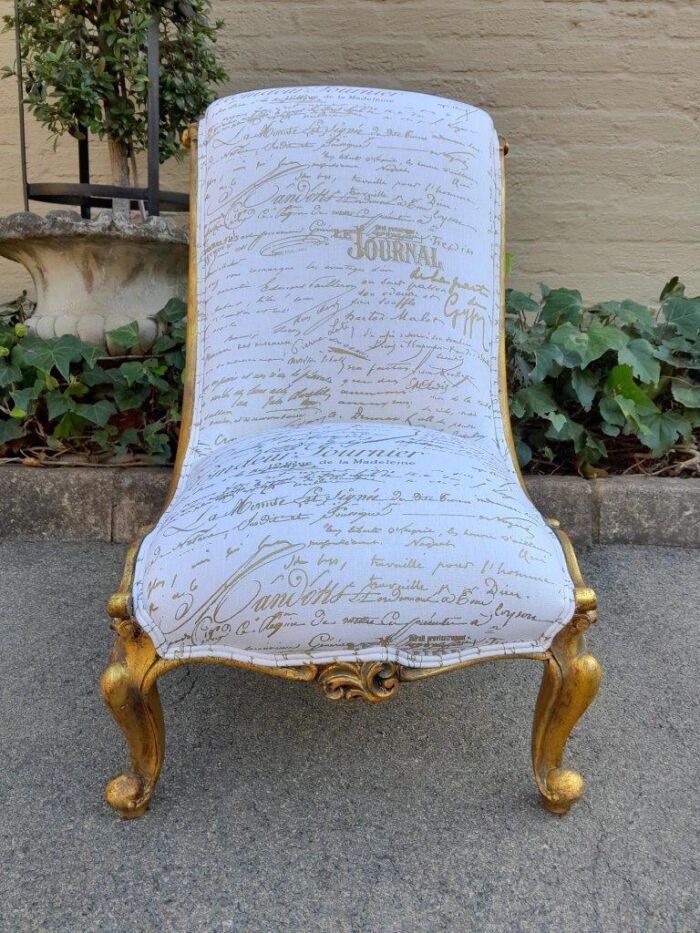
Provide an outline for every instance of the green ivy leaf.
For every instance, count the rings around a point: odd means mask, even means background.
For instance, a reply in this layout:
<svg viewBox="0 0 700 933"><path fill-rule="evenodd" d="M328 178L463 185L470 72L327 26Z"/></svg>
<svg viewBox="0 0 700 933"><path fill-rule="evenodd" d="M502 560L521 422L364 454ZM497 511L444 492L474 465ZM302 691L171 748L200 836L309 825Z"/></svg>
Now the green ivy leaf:
<svg viewBox="0 0 700 933"><path fill-rule="evenodd" d="M649 447L652 452L653 456L661 456L673 446L679 438L688 439L692 430L690 422L680 414L673 412L662 412L658 410L645 416L640 423L637 435L642 443Z"/></svg>
<svg viewBox="0 0 700 933"><path fill-rule="evenodd" d="M506 310L510 313L529 313L534 314L539 311L539 303L524 293L511 289L506 289Z"/></svg>
<svg viewBox="0 0 700 933"><path fill-rule="evenodd" d="M551 427L547 430L546 435L548 438L560 441L570 441L574 443L574 447L576 451L584 446L582 441L585 431L584 426L565 415L555 418L550 415Z"/></svg>
<svg viewBox="0 0 700 933"><path fill-rule="evenodd" d="M566 322L555 329L550 338L552 343L559 347L568 354L571 354L578 362L582 362L586 355L588 350L589 340L588 334L584 332L570 322Z"/></svg>
<svg viewBox="0 0 700 933"><path fill-rule="evenodd" d="M50 420L54 420L60 417L69 411L74 411L76 404L70 396L65 395L61 392L57 391L53 391L46 395L46 400L48 416Z"/></svg>
<svg viewBox="0 0 700 933"><path fill-rule="evenodd" d="M10 364L0 363L0 388L6 387L20 380L22 376L21 369L17 366Z"/></svg>
<svg viewBox="0 0 700 933"><path fill-rule="evenodd" d="M588 345L585 353L582 357L581 366L585 367L605 354L609 350L620 350L629 342L629 337L620 328L604 324L597 320L593 320L588 329Z"/></svg>
<svg viewBox="0 0 700 933"><path fill-rule="evenodd" d="M674 276L664 286L660 294L659 301L662 302L668 297L674 295L684 295L685 287L679 280L679 276Z"/></svg>
<svg viewBox="0 0 700 933"><path fill-rule="evenodd" d="M75 412L70 411L66 413L61 419L53 432L53 437L62 440L81 436L87 423L85 419L81 417Z"/></svg>
<svg viewBox="0 0 700 933"><path fill-rule="evenodd" d="M627 324L634 326L640 334L648 335L652 333L656 324L653 313L649 307L632 301L627 300L620 302L604 302L596 306L595 310L606 316L615 318Z"/></svg>
<svg viewBox="0 0 700 933"><path fill-rule="evenodd" d="M615 437L619 436L621 432L621 428L606 420L604 420L601 425L602 432L608 436ZM624 424L624 417L623 422Z"/></svg>
<svg viewBox="0 0 700 933"><path fill-rule="evenodd" d="M104 427L95 429L91 436L91 441L105 451L115 446L113 442L119 433L118 429L113 425L106 424Z"/></svg>
<svg viewBox="0 0 700 933"><path fill-rule="evenodd" d="M68 396L75 398L82 398L90 392L88 386L78 379L72 377L66 387L65 391Z"/></svg>
<svg viewBox="0 0 700 933"><path fill-rule="evenodd" d="M542 384L520 388L512 400L516 415L520 417L524 415L536 415L540 417L546 417L559 408L552 396L549 388Z"/></svg>
<svg viewBox="0 0 700 933"><path fill-rule="evenodd" d="M171 298L163 308L157 313L157 318L163 322L169 324L180 323L186 318L187 307L185 302L178 298Z"/></svg>
<svg viewBox="0 0 700 933"><path fill-rule="evenodd" d="M623 331L616 327L604 324L597 320L593 320L587 330L583 331L568 322L558 327L551 336L551 340L567 352L574 355L582 369L605 354L609 350L618 350L625 346L629 339Z"/></svg>
<svg viewBox="0 0 700 933"><path fill-rule="evenodd" d="M143 371L143 375L152 386L158 390L167 392L170 388L169 383L161 377L167 374L167 367L159 365L153 360L147 360L144 364Z"/></svg>
<svg viewBox="0 0 700 933"><path fill-rule="evenodd" d="M690 423L692 429L695 430L700 429L700 410L696 409L685 409L684 415Z"/></svg>
<svg viewBox="0 0 700 933"><path fill-rule="evenodd" d="M603 441L597 438L586 430L585 435L585 441L581 451L585 456L587 461L597 462L601 459L607 457L607 449Z"/></svg>
<svg viewBox="0 0 700 933"><path fill-rule="evenodd" d="M675 378L671 380L671 391L674 399L686 408L700 408L700 385L680 378Z"/></svg>
<svg viewBox="0 0 700 933"><path fill-rule="evenodd" d="M121 364L117 371L119 375L123 377L128 387L130 387L136 382L140 380L143 376L144 371L143 362L128 361Z"/></svg>
<svg viewBox="0 0 700 933"><path fill-rule="evenodd" d="M82 358L90 369L96 366L102 351L96 346L85 343L81 341L81 350Z"/></svg>
<svg viewBox="0 0 700 933"><path fill-rule="evenodd" d="M572 388L582 407L586 411L590 411L597 389L597 381L596 377L593 373L576 368L571 371L571 382Z"/></svg>
<svg viewBox="0 0 700 933"><path fill-rule="evenodd" d="M139 342L139 323L135 321L107 332L106 337L117 347L124 350L129 350L136 346Z"/></svg>
<svg viewBox="0 0 700 933"><path fill-rule="evenodd" d="M113 403L106 400L102 400L94 403L78 404L76 407L76 413L83 419L101 427L105 425L111 416L116 413L117 409Z"/></svg>
<svg viewBox="0 0 700 933"><path fill-rule="evenodd" d="M635 432L641 441L644 424L655 422L661 411L635 381L631 367L625 364L620 364L612 368L606 380L606 390L612 394L602 399L599 405L599 409L606 423L603 427L604 433L614 436L618 432L610 428L611 425L618 428L624 428L625 433Z"/></svg>
<svg viewBox="0 0 700 933"><path fill-rule="evenodd" d="M26 432L24 427L19 424L17 420L0 420L0 446L10 441L16 440L24 436Z"/></svg>
<svg viewBox="0 0 700 933"><path fill-rule="evenodd" d="M654 348L647 339L640 338L633 340L618 352L619 363L629 365L635 377L645 384L655 385L659 382L660 375L660 366L655 356Z"/></svg>
<svg viewBox="0 0 700 933"><path fill-rule="evenodd" d="M34 336L28 336L15 346L13 353L13 363L26 367L32 367L49 373L54 363L54 356L50 343Z"/></svg>
<svg viewBox="0 0 700 933"><path fill-rule="evenodd" d="M158 459L164 458L169 455L170 445L167 435L162 429L162 425L156 422L145 425L142 433L145 446L149 454Z"/></svg>
<svg viewBox="0 0 700 933"><path fill-rule="evenodd" d="M52 348L53 354L53 363L66 381L69 379L70 371L70 364L78 361L84 359L83 352L83 343L78 337L71 335L63 335L56 340Z"/></svg>
<svg viewBox="0 0 700 933"><path fill-rule="evenodd" d="M20 416L13 413L13 417L24 417L31 407L31 403L37 400L41 393L41 388L36 383L32 386L14 390L11 394L12 399L16 408L24 413Z"/></svg>
<svg viewBox="0 0 700 933"><path fill-rule="evenodd" d="M561 432L567 424L567 417L560 412L550 412L547 417L551 424L553 429L553 435L548 432L548 436L554 436L561 440Z"/></svg>
<svg viewBox="0 0 700 933"><path fill-rule="evenodd" d="M538 348L535 352L536 365L530 372L528 377L531 382L535 383L543 381L551 375L557 374L564 363L564 355L560 347L551 343Z"/></svg>
<svg viewBox="0 0 700 933"><path fill-rule="evenodd" d="M114 444L115 453L122 459L129 454L129 446L139 447L139 436L137 431L133 427L121 432L118 440Z"/></svg>
<svg viewBox="0 0 700 933"><path fill-rule="evenodd" d="M625 426L631 425L635 430L639 430L641 423L642 412L638 411L637 403L632 399L623 395L615 395L614 399L625 418ZM646 403L642 403L642 408L646 409Z"/></svg>
<svg viewBox="0 0 700 933"><path fill-rule="evenodd" d="M620 433L620 428L624 427L626 422L626 416L622 411L615 397L606 396L600 399L598 408L603 419L602 428L607 435L616 436Z"/></svg>
<svg viewBox="0 0 700 933"><path fill-rule="evenodd" d="M682 336L693 341L697 340L700 333L700 298L671 297L666 299L662 305L662 312L666 320L675 327Z"/></svg>
<svg viewBox="0 0 700 933"><path fill-rule="evenodd" d="M519 464L521 467L525 467L532 460L532 451L529 445L519 438L515 438L515 444L516 452Z"/></svg>
<svg viewBox="0 0 700 933"><path fill-rule="evenodd" d="M541 318L548 324L554 326L567 322L572 323L577 323L581 321L583 314L582 298L579 291L562 288L557 288L548 292L544 297L542 305Z"/></svg>
<svg viewBox="0 0 700 933"><path fill-rule="evenodd" d="M119 411L124 411L132 409L140 409L149 396L150 392L149 387L138 387L135 389L117 385L115 386L113 395L115 403Z"/></svg>
<svg viewBox="0 0 700 933"><path fill-rule="evenodd" d="M180 381L182 381L182 374L184 374L184 353L180 350L174 350L164 354L164 359L168 366L175 368L181 373Z"/></svg>
<svg viewBox="0 0 700 933"><path fill-rule="evenodd" d="M611 369L606 380L606 387L615 395L629 399L642 408L651 401L647 395L635 381L632 368L626 364L618 364Z"/></svg>
<svg viewBox="0 0 700 933"><path fill-rule="evenodd" d="M97 365L92 368L82 373L80 378L82 383L89 388L93 388L97 386L112 385L115 381L114 374L119 372L119 370L109 370Z"/></svg>
<svg viewBox="0 0 700 933"><path fill-rule="evenodd" d="M170 335L164 334L156 338L151 348L150 352L156 355L160 355L176 346L180 343Z"/></svg>

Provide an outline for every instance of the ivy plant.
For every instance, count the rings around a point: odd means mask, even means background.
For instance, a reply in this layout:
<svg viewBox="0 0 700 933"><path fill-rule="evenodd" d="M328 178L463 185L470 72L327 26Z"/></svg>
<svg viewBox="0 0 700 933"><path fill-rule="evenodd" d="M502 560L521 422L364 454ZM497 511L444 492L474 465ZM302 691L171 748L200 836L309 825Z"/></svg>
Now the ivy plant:
<svg viewBox="0 0 700 933"><path fill-rule="evenodd" d="M539 299L510 289L506 295L507 354L511 395L510 407L517 450L521 464L544 469L550 466L569 472L595 473L596 467L612 465L618 472L676 452L697 468L697 434L700 427L700 297L688 297L677 277L665 285L656 308L630 301L607 301L584 308L580 291L542 286Z"/></svg>
<svg viewBox="0 0 700 933"><path fill-rule="evenodd" d="M128 355L138 343L138 324L129 324L110 332L111 341L125 352L123 357L101 358L99 349L70 334L47 341L27 332L22 301L14 302L14 312L0 318L0 457L36 461L64 459L153 463L167 463L173 459L179 430L184 352L184 326L186 307L180 299L171 299L158 316L165 329L147 356Z"/></svg>

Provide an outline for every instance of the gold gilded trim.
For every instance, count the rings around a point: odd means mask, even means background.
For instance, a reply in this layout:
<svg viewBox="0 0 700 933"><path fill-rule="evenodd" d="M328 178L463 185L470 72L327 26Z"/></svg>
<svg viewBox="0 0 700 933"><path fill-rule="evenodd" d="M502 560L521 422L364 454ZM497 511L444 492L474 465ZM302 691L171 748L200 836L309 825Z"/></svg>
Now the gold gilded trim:
<svg viewBox="0 0 700 933"><path fill-rule="evenodd" d="M579 773L561 767L565 745L573 728L597 694L601 678L601 668L597 661L587 650L583 633L590 623L589 614L576 614L571 622L555 637L545 664L543 678L536 705L532 735L532 763L535 778L545 809L557 814L565 814L583 793L584 783Z"/></svg>
<svg viewBox="0 0 700 933"><path fill-rule="evenodd" d="M512 464L520 485L529 499L531 499L520 468L514 441L509 408L509 399L507 377L506 337L505 333L506 283L506 202L505 157L509 150L508 144L504 142L500 149L500 227L501 231L500 242L500 304L499 327L499 354L498 367L499 389L499 403L504 435L509 451Z"/></svg>
<svg viewBox="0 0 700 933"><path fill-rule="evenodd" d="M185 364L183 398L180 429L174 467L162 512L166 509L172 498L178 485L191 433L194 408L197 330L197 266L196 257L197 235L198 155L198 124L192 124L183 135L183 142L190 150L190 187L188 275L188 291L185 345Z"/></svg>
<svg viewBox="0 0 700 933"><path fill-rule="evenodd" d="M575 771L561 769L563 753L570 732L596 694L600 680L600 666L587 651L583 634L591 622L590 613L578 613L556 637L550 650L515 656L496 656L425 669L414 669L391 662L343 662L295 667L267 667L219 658L160 659L151 641L132 618L115 619L112 626L118 636L110 660L101 680L103 699L126 738L131 767L107 783L105 798L121 817L129 819L140 816L148 806L161 769L164 749L164 726L157 686L158 677L185 664L214 664L239 668L294 682L316 683L325 698L332 701L361 699L373 703L381 702L395 696L401 684L415 682L490 661L527 659L542 661L545 667L533 723L532 746L533 770L544 806L552 812L565 813L583 792L583 780Z"/></svg>
<svg viewBox="0 0 700 933"><path fill-rule="evenodd" d="M215 657L198 657L186 659L159 659L154 671L154 676L158 678L169 671L184 665L216 665L234 667L247 671L264 674L271 677L293 682L310 683L317 679L319 668L316 664L308 664L290 667L280 666L274 667Z"/></svg>
<svg viewBox="0 0 700 933"><path fill-rule="evenodd" d="M371 702L379 702L393 697L399 688L400 674L400 667L397 663L377 662L339 662L320 666L317 678L318 685L325 697L330 701L361 699Z"/></svg>

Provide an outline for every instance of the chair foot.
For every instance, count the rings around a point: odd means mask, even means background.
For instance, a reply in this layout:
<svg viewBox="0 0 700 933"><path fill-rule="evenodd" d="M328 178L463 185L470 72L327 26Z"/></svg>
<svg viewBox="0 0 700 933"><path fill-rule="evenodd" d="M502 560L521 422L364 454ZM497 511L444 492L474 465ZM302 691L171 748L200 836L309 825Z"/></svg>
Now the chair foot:
<svg viewBox="0 0 700 933"><path fill-rule="evenodd" d="M116 620L113 624L117 637L110 661L101 678L101 692L107 706L125 736L132 767L108 782L105 791L105 800L122 818L129 819L141 816L147 807L159 775L164 753L164 727L156 680L158 658L150 640L132 621Z"/></svg>
<svg viewBox="0 0 700 933"><path fill-rule="evenodd" d="M584 792L584 781L577 772L561 768L564 749L570 733L597 693L601 677L601 668L596 659L587 652L583 632L594 618L591 613L580 613L555 638L547 660L535 712L532 740L533 769L544 807L552 813L565 814Z"/></svg>
<svg viewBox="0 0 700 933"><path fill-rule="evenodd" d="M583 779L579 773L572 770L562 769L551 769L546 777L545 790L541 792L541 798L544 808L552 813L562 815L567 813L573 804L579 800L585 788Z"/></svg>
<svg viewBox="0 0 700 933"><path fill-rule="evenodd" d="M146 785L143 777L129 771L121 774L110 780L105 787L105 800L123 819L131 819L141 816L147 808L152 790L145 792Z"/></svg>

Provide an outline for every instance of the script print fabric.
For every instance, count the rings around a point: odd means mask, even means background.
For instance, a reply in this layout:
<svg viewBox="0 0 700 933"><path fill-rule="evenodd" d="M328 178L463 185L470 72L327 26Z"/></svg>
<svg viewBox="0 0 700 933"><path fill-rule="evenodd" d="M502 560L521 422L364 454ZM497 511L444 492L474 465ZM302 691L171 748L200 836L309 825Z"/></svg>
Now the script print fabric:
<svg viewBox="0 0 700 933"><path fill-rule="evenodd" d="M134 588L136 615L164 657L214 655L270 665L376 658L426 666L482 655L543 649L573 614L573 589L558 541L523 494L511 463L499 408L500 190L498 143L489 115L463 104L417 94L349 88L287 88L240 95L214 103L200 125L197 234L198 326L195 408L190 442L175 498L139 551Z"/></svg>
<svg viewBox="0 0 700 933"><path fill-rule="evenodd" d="M500 164L497 138L489 115L472 107L427 95L391 91L328 87L279 89L242 94L212 104L199 128L198 301L200 331L197 402L189 463L230 440L276 427L333 421L399 422L441 430L497 447L507 457L498 402L498 346L500 307Z"/></svg>
<svg viewBox="0 0 700 933"><path fill-rule="evenodd" d="M332 424L277 430L235 441L196 465L175 509L168 509L147 550L136 592L141 618L157 620L156 649L164 656L222 655L249 662L284 665L340 659L401 661L412 666L432 666L459 658L541 650L573 613L572 590L558 543L502 461L450 434L407 426Z"/></svg>

